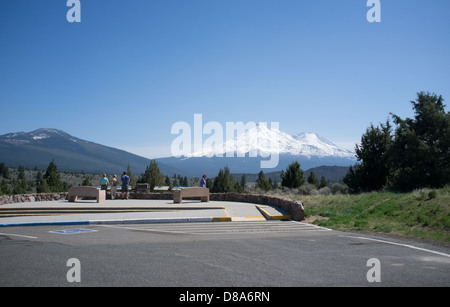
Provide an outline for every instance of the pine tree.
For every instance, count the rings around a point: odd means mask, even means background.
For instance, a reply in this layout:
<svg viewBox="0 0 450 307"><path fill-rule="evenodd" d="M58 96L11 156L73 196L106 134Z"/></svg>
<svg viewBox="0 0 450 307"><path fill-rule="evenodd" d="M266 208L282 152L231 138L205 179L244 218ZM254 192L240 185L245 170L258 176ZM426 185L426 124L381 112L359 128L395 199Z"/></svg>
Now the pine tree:
<svg viewBox="0 0 450 307"><path fill-rule="evenodd" d="M46 179L42 179L39 183L36 188L37 193L47 193L51 192L50 188L47 183Z"/></svg>
<svg viewBox="0 0 450 307"><path fill-rule="evenodd" d="M48 184L49 192L62 192L63 190L63 184L61 181L60 174L54 161L54 159L53 158L49 165L44 176L43 175L43 179L45 179L47 184Z"/></svg>
<svg viewBox="0 0 450 307"><path fill-rule="evenodd" d="M258 178L256 182L256 186L262 190L266 192L272 189L272 187L268 180L265 176L264 172L262 171L260 171L258 175Z"/></svg>
<svg viewBox="0 0 450 307"><path fill-rule="evenodd" d="M237 186L240 184L236 184L233 179L230 173L228 166L225 166L224 169L220 169L218 175L214 180L213 186L212 188L212 192L218 193L223 192L233 192L237 191Z"/></svg>
<svg viewBox="0 0 450 307"><path fill-rule="evenodd" d="M180 185L179 180L178 182L178 178L175 177L173 183L173 187L179 187Z"/></svg>
<svg viewBox="0 0 450 307"><path fill-rule="evenodd" d="M11 190L9 185L6 180L3 179L0 184L0 188L3 194L11 194Z"/></svg>
<svg viewBox="0 0 450 307"><path fill-rule="evenodd" d="M241 177L241 179L240 184L243 190L245 189L246 185L246 176L244 173Z"/></svg>
<svg viewBox="0 0 450 307"><path fill-rule="evenodd" d="M316 176L315 177L315 173L311 170L310 174L308 175L307 180L308 183L314 185L317 189L319 186L319 182Z"/></svg>
<svg viewBox="0 0 450 307"><path fill-rule="evenodd" d="M146 169L139 180L140 183L148 183L150 186L151 191L153 191L155 186L163 185L164 183L164 176L160 171L157 163L156 160L151 160L150 165L146 167Z"/></svg>
<svg viewBox="0 0 450 307"><path fill-rule="evenodd" d="M282 186L290 188L297 188L304 184L305 180L303 175L303 171L300 167L300 164L297 160L289 165L285 173L282 169L281 175L282 181Z"/></svg>
<svg viewBox="0 0 450 307"><path fill-rule="evenodd" d="M82 186L92 186L92 184L90 180L90 177L87 175L86 174L82 182Z"/></svg>
<svg viewBox="0 0 450 307"><path fill-rule="evenodd" d="M388 120L386 124L375 127L372 124L361 137L361 142L355 149L357 159L360 163L356 164L350 168L343 180L348 186L352 192L379 190L387 186L392 172L390 156L390 152L393 142L391 134L391 126Z"/></svg>
<svg viewBox="0 0 450 307"><path fill-rule="evenodd" d="M4 162L1 162L0 165L0 176L1 176L6 179L10 179L11 176L10 175L9 169Z"/></svg>
<svg viewBox="0 0 450 307"><path fill-rule="evenodd" d="M329 183L324 176L321 176L320 182L319 184L319 188L323 188L324 187L329 186Z"/></svg>
<svg viewBox="0 0 450 307"><path fill-rule="evenodd" d="M404 120L393 114L394 121L398 126L395 133L394 144L392 150L392 161L395 168L394 187L404 190L409 190L422 187L431 187L435 188L440 187L450 182L450 113L445 112L445 107L442 96L432 95L428 93L421 92L417 94L417 101L411 101L415 114L415 118L407 118Z"/></svg>

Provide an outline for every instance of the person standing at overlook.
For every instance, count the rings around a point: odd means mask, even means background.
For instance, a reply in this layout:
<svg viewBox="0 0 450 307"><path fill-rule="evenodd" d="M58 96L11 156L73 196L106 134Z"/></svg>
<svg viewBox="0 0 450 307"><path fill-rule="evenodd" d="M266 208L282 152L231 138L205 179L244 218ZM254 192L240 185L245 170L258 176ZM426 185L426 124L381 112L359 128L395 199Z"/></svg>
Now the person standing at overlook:
<svg viewBox="0 0 450 307"><path fill-rule="evenodd" d="M122 186L122 190L121 188L122 194L122 199L125 199L125 196L128 201L129 197L129 187L130 178L125 171L124 173L123 171L123 175L121 176Z"/></svg>

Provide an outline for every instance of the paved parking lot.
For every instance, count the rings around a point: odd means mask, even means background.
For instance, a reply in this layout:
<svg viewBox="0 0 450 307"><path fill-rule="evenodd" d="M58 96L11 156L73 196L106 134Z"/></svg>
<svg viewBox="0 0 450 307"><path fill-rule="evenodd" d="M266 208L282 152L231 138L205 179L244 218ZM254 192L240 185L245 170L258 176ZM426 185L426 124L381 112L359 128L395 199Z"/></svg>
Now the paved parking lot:
<svg viewBox="0 0 450 307"><path fill-rule="evenodd" d="M340 232L309 224L290 220L266 220L254 204L213 202L206 204L187 202L182 206L191 207L202 207L189 210L158 210L140 213L135 212L69 214L46 216L1 217L2 226L14 222L18 225L0 227L0 286L152 286L175 287L183 286L200 287L247 287L350 286L450 286L450 251L448 247L416 240ZM139 202L131 201L129 208L139 206L158 208L174 204L148 201ZM216 222L196 222L194 217L204 217L227 218ZM78 281L70 280L69 276L76 267L71 261L78 261ZM169 221L161 222L165 218L186 218L189 214L191 219L175 223ZM76 220L88 222L90 217L99 223L75 224ZM125 203L104 204L101 206L119 208ZM81 207L90 208L94 203L76 203ZM284 213L265 208L275 216ZM53 207L61 206L60 202L44 204ZM18 224L42 221L43 225Z"/></svg>

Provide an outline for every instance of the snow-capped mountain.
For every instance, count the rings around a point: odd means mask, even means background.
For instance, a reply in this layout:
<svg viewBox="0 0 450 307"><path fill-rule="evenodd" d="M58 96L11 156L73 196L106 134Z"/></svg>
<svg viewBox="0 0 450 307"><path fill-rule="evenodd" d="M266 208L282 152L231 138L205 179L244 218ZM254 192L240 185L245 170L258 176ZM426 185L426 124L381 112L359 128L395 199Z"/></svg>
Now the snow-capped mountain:
<svg viewBox="0 0 450 307"><path fill-rule="evenodd" d="M356 163L355 153L339 147L314 133L303 133L293 136L273 127L269 128L263 124L259 124L228 140L215 143L211 140L215 136L207 136L201 149L178 157L161 158L156 160L185 171L188 176L199 177L205 173L215 175L227 165L232 173L257 173L262 170L266 173L284 170L294 161L300 162L302 170L320 166L343 166L347 167Z"/></svg>
<svg viewBox="0 0 450 307"><path fill-rule="evenodd" d="M247 130L236 137L221 144L216 144L202 148L202 150L194 152L185 157L229 157L233 156L238 157L246 157L267 156L271 154L286 154L294 156L300 156L308 158L317 157L332 157L353 158L355 154L348 150L340 148L331 142L320 136L314 133L307 132L292 136L276 128L269 128L264 124L260 124Z"/></svg>

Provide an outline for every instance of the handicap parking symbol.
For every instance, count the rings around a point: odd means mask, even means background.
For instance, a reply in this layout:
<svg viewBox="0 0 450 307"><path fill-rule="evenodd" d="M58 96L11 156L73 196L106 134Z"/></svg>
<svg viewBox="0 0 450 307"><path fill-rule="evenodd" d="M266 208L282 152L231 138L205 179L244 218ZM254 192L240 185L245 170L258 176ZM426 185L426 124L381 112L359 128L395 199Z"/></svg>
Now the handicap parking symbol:
<svg viewBox="0 0 450 307"><path fill-rule="evenodd" d="M58 230L50 231L51 233L66 234L76 234L81 233L94 232L98 230L85 229L77 228L78 229L74 229Z"/></svg>

